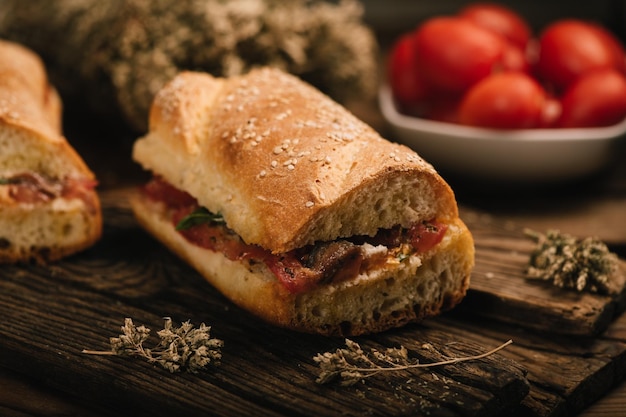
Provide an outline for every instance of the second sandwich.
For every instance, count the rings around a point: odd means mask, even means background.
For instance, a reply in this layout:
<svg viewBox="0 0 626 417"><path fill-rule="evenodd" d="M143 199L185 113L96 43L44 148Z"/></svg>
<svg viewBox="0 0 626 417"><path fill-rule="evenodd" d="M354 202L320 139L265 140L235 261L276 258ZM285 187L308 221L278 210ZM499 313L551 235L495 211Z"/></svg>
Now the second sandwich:
<svg viewBox="0 0 626 417"><path fill-rule="evenodd" d="M132 157L155 176L133 199L132 206L137 219L153 235L199 271L217 289L236 304L272 324L296 330L327 335L356 335L381 331L438 314L457 305L465 296L474 262L473 237L459 217L454 193L433 167L407 147L387 141L344 108L298 78L275 69L263 68L242 76L225 79L194 72L182 72L158 93L151 108L149 132L135 143Z"/></svg>

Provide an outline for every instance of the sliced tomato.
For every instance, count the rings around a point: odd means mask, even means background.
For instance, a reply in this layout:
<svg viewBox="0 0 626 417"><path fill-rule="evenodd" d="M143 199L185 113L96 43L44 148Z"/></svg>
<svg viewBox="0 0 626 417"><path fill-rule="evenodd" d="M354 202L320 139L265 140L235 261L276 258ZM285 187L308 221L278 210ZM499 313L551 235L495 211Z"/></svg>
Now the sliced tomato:
<svg viewBox="0 0 626 417"><path fill-rule="evenodd" d="M173 186L169 183L159 177L155 176L146 184L142 188L143 192L150 198L156 201L161 201L172 207L182 207L196 204L196 199L189 194Z"/></svg>
<svg viewBox="0 0 626 417"><path fill-rule="evenodd" d="M431 221L427 222L421 222L414 225L408 231L411 243L418 253L425 253L441 242L447 230L448 226L442 223L435 221Z"/></svg>
<svg viewBox="0 0 626 417"><path fill-rule="evenodd" d="M303 268L302 264L293 256L272 256L265 259L265 263L270 270L277 278L282 285L292 294L303 292L314 288L318 283L317 279L312 274L308 273L308 269Z"/></svg>

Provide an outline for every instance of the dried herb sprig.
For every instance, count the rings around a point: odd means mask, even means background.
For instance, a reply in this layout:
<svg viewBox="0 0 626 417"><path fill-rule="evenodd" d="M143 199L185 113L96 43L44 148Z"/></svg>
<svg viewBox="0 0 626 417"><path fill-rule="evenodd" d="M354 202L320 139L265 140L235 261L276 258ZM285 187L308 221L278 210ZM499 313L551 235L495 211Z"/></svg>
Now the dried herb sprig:
<svg viewBox="0 0 626 417"><path fill-rule="evenodd" d="M341 386L350 386L365 379L380 373L419 368L427 368L452 364L461 362L481 359L493 354L511 344L512 339L493 349L481 355L453 358L439 362L427 363L421 363L415 358L409 358L407 349L403 346L399 348L387 348L384 352L373 348L368 352L363 351L359 344L349 339L345 339L346 348L340 348L333 352L319 353L312 359L319 364L321 370L316 382L320 384L324 384L339 380Z"/></svg>
<svg viewBox="0 0 626 417"><path fill-rule="evenodd" d="M527 271L527 278L550 281L557 287L602 294L608 294L610 290L609 282L617 268L617 255L609 251L605 243L596 238L590 237L579 239L555 230L549 230L544 234L527 229L524 234L536 241L537 245L531 254Z"/></svg>
<svg viewBox="0 0 626 417"><path fill-rule="evenodd" d="M222 340L210 337L210 327L203 323L196 329L189 321L182 323L180 327L173 326L171 318L165 318L164 328L156 333L160 339L159 343L151 349L144 346L150 335L150 329L142 325L136 327L131 318L126 318L121 328L122 332L119 337L110 337L111 351L103 351L83 350L83 353L105 355L136 356L144 358L150 362L157 364L173 373L183 370L195 373L211 363L218 364L221 359Z"/></svg>

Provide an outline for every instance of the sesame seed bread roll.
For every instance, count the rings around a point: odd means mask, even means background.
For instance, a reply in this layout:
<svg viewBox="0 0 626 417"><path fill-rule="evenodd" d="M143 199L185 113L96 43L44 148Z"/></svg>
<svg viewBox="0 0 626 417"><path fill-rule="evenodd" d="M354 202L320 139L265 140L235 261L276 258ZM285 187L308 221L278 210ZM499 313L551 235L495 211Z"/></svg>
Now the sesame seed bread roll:
<svg viewBox="0 0 626 417"><path fill-rule="evenodd" d="M274 324L297 330L330 335L354 335L380 331L437 314L456 305L465 296L474 259L473 238L459 217L454 193L433 167L408 148L382 139L375 131L325 95L304 82L277 69L261 68L242 76L219 79L203 73L185 72L178 75L156 95L150 114L150 131L135 143L132 157L159 179L132 199L132 206L140 224L201 272L215 287L240 306ZM186 215L199 208L214 216L186 230L178 231L181 207L187 205ZM187 196L186 204L171 199L172 189Z"/></svg>
<svg viewBox="0 0 626 417"><path fill-rule="evenodd" d="M46 71L40 57L30 50L14 42L0 41L0 249L0 263L9 263L34 260L41 262L56 260L91 246L101 235L102 223L99 200L94 190L95 179L93 174L63 135L61 129L61 101L56 91L48 82Z"/></svg>

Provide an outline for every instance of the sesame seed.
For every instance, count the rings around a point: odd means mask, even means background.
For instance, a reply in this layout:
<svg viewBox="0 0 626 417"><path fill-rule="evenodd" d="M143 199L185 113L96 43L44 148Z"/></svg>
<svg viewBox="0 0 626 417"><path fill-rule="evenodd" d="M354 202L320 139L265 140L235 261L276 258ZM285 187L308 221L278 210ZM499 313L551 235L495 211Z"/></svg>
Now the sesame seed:
<svg viewBox="0 0 626 417"><path fill-rule="evenodd" d="M278 155L279 154L283 151L283 148L281 146L277 146L273 149L273 153Z"/></svg>
<svg viewBox="0 0 626 417"><path fill-rule="evenodd" d="M265 170L263 170L259 173L259 177L263 178L264 177L268 174L267 173Z"/></svg>
<svg viewBox="0 0 626 417"><path fill-rule="evenodd" d="M314 206L314 202L312 201L308 201L305 203L305 207L309 208Z"/></svg>
<svg viewBox="0 0 626 417"><path fill-rule="evenodd" d="M287 167L287 169L291 171L295 169L295 166L293 164L289 164Z"/></svg>
<svg viewBox="0 0 626 417"><path fill-rule="evenodd" d="M271 163L271 167L273 168L277 167L278 163L276 160L272 160Z"/></svg>

